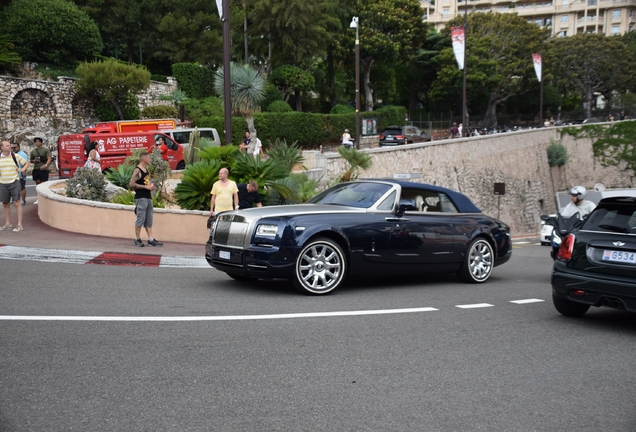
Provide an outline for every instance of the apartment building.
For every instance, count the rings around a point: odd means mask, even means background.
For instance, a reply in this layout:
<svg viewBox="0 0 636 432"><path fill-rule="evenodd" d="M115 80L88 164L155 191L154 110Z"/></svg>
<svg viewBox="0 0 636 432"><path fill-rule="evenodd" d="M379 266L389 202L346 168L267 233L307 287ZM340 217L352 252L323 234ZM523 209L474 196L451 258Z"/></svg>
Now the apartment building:
<svg viewBox="0 0 636 432"><path fill-rule="evenodd" d="M520 0L516 1L504 0L433 0L420 2L425 12L424 19L438 30L444 28L447 22L459 15L463 15L467 7L469 12L516 13L520 16L538 25L550 28L553 36L569 36L584 32L611 35L619 35L632 30L636 24L636 0Z"/></svg>

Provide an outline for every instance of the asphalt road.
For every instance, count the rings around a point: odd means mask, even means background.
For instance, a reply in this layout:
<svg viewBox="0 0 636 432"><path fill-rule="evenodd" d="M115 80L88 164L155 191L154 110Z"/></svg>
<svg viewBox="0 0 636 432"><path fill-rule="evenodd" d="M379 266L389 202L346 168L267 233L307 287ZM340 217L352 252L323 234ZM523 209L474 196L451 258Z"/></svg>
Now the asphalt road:
<svg viewBox="0 0 636 432"><path fill-rule="evenodd" d="M237 282L212 269L131 268L1 260L0 295L0 431L12 431L414 431L636 431L636 357L636 315L596 308L580 319L562 318L551 305L549 278L551 263L547 247L524 245L515 249L511 262L495 269L492 279L484 285L464 285L451 275L404 280L367 280L352 282L327 297L310 297L297 294L287 283L276 281L249 284ZM484 307L459 308L470 304Z"/></svg>

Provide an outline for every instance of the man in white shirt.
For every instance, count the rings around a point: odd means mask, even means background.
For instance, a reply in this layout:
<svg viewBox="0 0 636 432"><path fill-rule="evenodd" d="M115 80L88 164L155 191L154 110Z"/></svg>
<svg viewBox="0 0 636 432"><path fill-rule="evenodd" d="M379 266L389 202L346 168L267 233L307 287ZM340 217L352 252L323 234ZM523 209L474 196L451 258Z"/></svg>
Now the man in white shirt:
<svg viewBox="0 0 636 432"><path fill-rule="evenodd" d="M354 143L353 142L350 134L348 129L345 129L345 130L342 136L342 145L346 147L352 148Z"/></svg>
<svg viewBox="0 0 636 432"><path fill-rule="evenodd" d="M577 214L580 219L592 212L596 208L595 204L590 201L585 199L587 192L586 188L582 186L575 186L570 190L571 198L571 202L561 211L561 215L565 218L571 217Z"/></svg>

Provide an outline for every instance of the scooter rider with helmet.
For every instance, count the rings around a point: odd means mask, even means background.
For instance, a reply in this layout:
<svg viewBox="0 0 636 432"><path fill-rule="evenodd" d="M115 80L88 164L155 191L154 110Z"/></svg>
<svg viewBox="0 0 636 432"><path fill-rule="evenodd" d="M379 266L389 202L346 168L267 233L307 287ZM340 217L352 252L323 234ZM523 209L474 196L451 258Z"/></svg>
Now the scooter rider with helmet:
<svg viewBox="0 0 636 432"><path fill-rule="evenodd" d="M576 220L581 220L595 209L596 205L590 201L585 199L588 190L582 186L576 186L569 190L571 197L571 202L566 205L560 213L562 225L572 225L562 221L572 218ZM556 233L557 230L555 226L552 236L552 251L551 255L553 259L555 259L562 239ZM561 228L567 228L562 226Z"/></svg>
<svg viewBox="0 0 636 432"><path fill-rule="evenodd" d="M571 197L571 202L565 206L561 214L564 218L568 218L578 213L580 219L592 212L596 208L595 204L588 200L584 200L587 194L587 189L582 186L576 186L569 190Z"/></svg>

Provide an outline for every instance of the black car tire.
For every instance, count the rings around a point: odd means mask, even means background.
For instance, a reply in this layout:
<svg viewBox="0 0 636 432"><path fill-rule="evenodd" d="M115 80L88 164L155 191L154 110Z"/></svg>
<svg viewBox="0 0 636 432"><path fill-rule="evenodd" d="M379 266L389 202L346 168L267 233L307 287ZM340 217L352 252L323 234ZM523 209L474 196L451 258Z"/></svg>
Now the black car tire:
<svg viewBox="0 0 636 432"><path fill-rule="evenodd" d="M492 247L486 239L482 238L477 238L470 243L465 258L458 275L462 281L470 283L483 283L489 278L492 272L494 264L494 252Z"/></svg>
<svg viewBox="0 0 636 432"><path fill-rule="evenodd" d="M184 170L186 166L185 161L180 161L177 165L176 170Z"/></svg>
<svg viewBox="0 0 636 432"><path fill-rule="evenodd" d="M339 245L334 241L328 238L320 238L313 239L303 247L296 260L294 285L301 293L312 295L319 295L329 293L341 285L345 277L347 265L345 255Z"/></svg>
<svg viewBox="0 0 636 432"><path fill-rule="evenodd" d="M244 282L252 282L257 280L257 279L252 277L241 275L230 273L226 272L227 275L237 281Z"/></svg>
<svg viewBox="0 0 636 432"><path fill-rule="evenodd" d="M590 306L585 304L574 302L567 299L561 298L553 294L553 303L556 310L560 313L565 316L572 317L579 317L585 314L589 310Z"/></svg>

